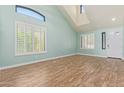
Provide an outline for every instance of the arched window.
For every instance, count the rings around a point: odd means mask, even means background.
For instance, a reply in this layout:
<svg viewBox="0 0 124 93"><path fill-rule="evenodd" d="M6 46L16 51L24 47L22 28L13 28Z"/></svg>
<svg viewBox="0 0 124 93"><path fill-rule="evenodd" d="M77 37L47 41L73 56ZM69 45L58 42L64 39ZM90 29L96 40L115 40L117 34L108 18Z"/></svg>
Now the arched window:
<svg viewBox="0 0 124 93"><path fill-rule="evenodd" d="M16 5L16 12L19 13L32 17L41 21L44 22L46 21L45 16L38 12L30 8L24 7L25 6Z"/></svg>

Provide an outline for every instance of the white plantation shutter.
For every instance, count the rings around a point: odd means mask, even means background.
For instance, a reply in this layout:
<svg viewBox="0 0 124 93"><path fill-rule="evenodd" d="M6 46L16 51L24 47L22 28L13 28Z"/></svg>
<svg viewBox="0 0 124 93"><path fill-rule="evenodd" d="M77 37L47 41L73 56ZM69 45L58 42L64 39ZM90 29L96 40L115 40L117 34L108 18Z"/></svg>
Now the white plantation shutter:
<svg viewBox="0 0 124 93"><path fill-rule="evenodd" d="M41 42L40 51L45 51L45 32L41 32Z"/></svg>
<svg viewBox="0 0 124 93"><path fill-rule="evenodd" d="M82 48L85 48L85 44L84 46L85 43L85 39L83 35L82 37Z"/></svg>
<svg viewBox="0 0 124 93"><path fill-rule="evenodd" d="M81 35L81 36L80 40L81 38L80 42L81 40L80 44L80 48L83 49L94 49L95 45L95 41L94 38L95 40L94 34L85 34Z"/></svg>
<svg viewBox="0 0 124 93"><path fill-rule="evenodd" d="M16 45L16 55L21 55L30 54L41 53L47 50L44 50L47 48L45 48L46 46L46 38L45 40L46 36L45 38L46 34L45 36L46 32L46 29L44 29L45 27L34 25L21 22L16 22L16 43L15 41Z"/></svg>
<svg viewBox="0 0 124 93"><path fill-rule="evenodd" d="M31 26L26 26L25 37L25 42L26 52L32 52L33 48L32 43L33 45L33 40L32 42L33 36Z"/></svg>
<svg viewBox="0 0 124 93"><path fill-rule="evenodd" d="M41 44L40 36L40 32L34 32L34 51L36 52L40 52L40 42Z"/></svg>
<svg viewBox="0 0 124 93"><path fill-rule="evenodd" d="M80 48L82 49L83 48L82 45L83 39L81 35L80 40Z"/></svg>
<svg viewBox="0 0 124 93"><path fill-rule="evenodd" d="M16 31L16 48L17 46L16 50L17 48L16 52L17 54L21 54L24 53L25 49L25 26L22 24L17 24L16 27L17 28Z"/></svg>

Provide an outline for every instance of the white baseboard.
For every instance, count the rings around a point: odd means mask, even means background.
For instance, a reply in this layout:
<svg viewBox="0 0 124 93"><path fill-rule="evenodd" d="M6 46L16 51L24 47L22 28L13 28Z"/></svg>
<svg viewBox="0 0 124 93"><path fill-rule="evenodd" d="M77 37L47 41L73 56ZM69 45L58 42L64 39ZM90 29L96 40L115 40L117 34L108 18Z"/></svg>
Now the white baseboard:
<svg viewBox="0 0 124 93"><path fill-rule="evenodd" d="M0 67L0 70L9 69L9 68L13 68L17 67L31 64L36 63L37 63L50 60L61 58L71 56L76 55L75 52L74 54L70 54L61 56L54 57L42 59L41 60L37 60L29 62L25 63L27 62L23 63L10 66Z"/></svg>
<svg viewBox="0 0 124 93"><path fill-rule="evenodd" d="M102 57L107 58L107 56L96 55L92 54L87 54L77 53L77 55L82 55L91 56L98 57Z"/></svg>

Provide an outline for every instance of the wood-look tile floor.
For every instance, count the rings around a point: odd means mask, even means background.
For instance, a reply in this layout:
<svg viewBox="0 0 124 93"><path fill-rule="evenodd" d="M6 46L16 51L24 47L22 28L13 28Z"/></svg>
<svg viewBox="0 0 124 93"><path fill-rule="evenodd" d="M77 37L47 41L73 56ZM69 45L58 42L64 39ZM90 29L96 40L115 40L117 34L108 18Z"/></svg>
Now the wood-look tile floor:
<svg viewBox="0 0 124 93"><path fill-rule="evenodd" d="M78 56L72 56L49 61L42 62L24 66L3 70L0 71L0 86L8 86L13 87L11 86L20 87L47 87L45 86L52 87L98 87L105 86L105 87L109 86L113 87L116 86L116 87L120 86L124 86L124 61L117 59L111 59L96 57L85 56L81 56L77 55Z"/></svg>

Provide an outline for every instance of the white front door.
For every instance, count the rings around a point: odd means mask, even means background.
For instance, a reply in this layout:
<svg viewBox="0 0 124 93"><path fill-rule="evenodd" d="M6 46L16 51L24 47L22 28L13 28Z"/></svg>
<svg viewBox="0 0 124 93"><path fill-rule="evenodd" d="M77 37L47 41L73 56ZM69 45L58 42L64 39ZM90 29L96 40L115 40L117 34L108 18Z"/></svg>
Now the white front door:
<svg viewBox="0 0 124 93"><path fill-rule="evenodd" d="M122 31L110 31L112 32L108 32L107 35L107 56L109 57L118 58L122 58L123 52L123 35Z"/></svg>

